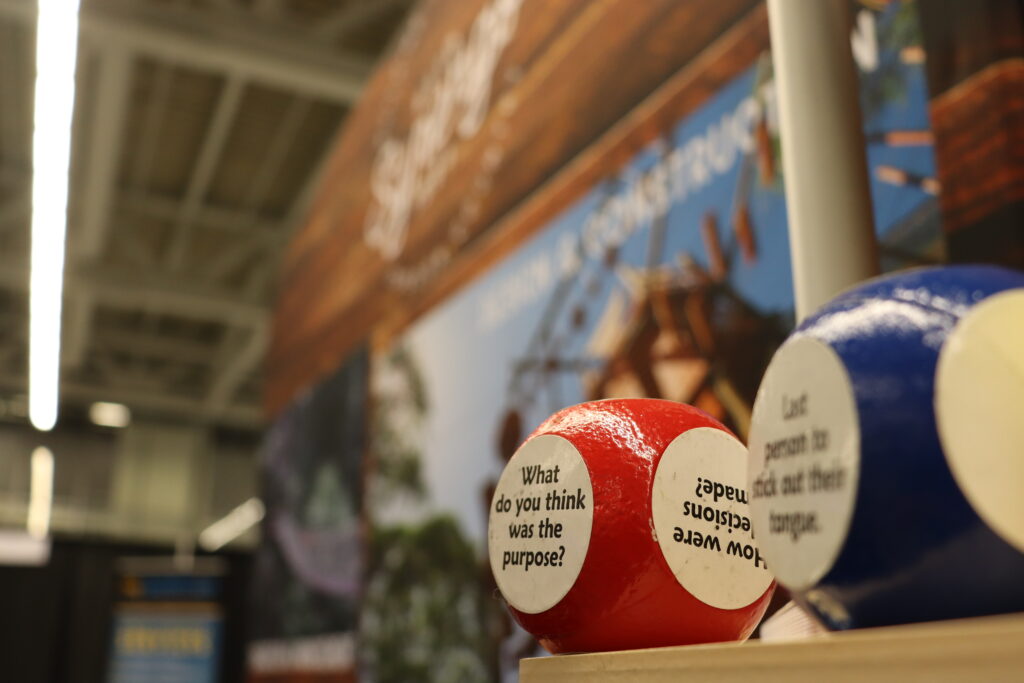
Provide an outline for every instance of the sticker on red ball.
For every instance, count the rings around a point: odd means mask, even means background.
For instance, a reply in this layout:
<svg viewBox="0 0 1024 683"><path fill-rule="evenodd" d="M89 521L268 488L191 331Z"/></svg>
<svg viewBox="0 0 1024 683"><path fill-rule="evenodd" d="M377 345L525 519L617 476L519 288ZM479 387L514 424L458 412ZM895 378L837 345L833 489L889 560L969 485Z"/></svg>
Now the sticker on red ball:
<svg viewBox="0 0 1024 683"><path fill-rule="evenodd" d="M746 489L747 449L729 434L717 428L701 427L684 432L669 444L660 460L654 479L652 494L652 513L656 535L664 557L679 583L692 595L706 604L721 609L736 609L748 606L762 596L773 580L753 537Z"/></svg>
<svg viewBox="0 0 1024 683"><path fill-rule="evenodd" d="M490 509L488 539L491 568L500 591L511 606L522 612L534 614L545 611L558 603L573 586L582 568L590 542L593 519L593 495L591 479L585 461L570 441L555 435L541 435L524 443L510 460L497 485Z"/></svg>
<svg viewBox="0 0 1024 683"><path fill-rule="evenodd" d="M765 374L754 405L749 439L751 512L762 550L779 582L793 590L803 590L816 584L832 567L845 542L853 514L859 475L860 449L859 420L852 385L842 360L829 345L810 337L794 337L778 350Z"/></svg>

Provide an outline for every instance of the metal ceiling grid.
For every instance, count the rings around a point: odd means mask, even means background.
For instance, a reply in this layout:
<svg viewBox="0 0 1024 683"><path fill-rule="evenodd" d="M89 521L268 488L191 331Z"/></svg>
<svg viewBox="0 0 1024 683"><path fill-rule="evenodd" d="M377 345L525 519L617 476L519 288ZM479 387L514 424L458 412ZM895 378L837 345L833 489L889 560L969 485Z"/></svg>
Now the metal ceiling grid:
<svg viewBox="0 0 1024 683"><path fill-rule="evenodd" d="M409 9L409 0L83 0L72 165L62 362L64 402L119 401L144 414L252 429L259 425L260 362L266 345L269 302L279 254L308 207L327 152L372 67ZM27 0L0 0L0 320L0 392L25 391L27 272L35 5Z"/></svg>

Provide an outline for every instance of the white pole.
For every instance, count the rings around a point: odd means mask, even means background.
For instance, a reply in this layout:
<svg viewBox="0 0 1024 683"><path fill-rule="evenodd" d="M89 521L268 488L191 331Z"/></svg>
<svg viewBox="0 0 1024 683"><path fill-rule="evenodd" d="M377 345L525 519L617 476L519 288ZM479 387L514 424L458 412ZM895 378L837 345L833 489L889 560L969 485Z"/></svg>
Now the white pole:
<svg viewBox="0 0 1024 683"><path fill-rule="evenodd" d="M846 0L767 0L777 96L797 319L801 320L845 288L879 272L859 102L859 88L850 45L850 25Z"/></svg>

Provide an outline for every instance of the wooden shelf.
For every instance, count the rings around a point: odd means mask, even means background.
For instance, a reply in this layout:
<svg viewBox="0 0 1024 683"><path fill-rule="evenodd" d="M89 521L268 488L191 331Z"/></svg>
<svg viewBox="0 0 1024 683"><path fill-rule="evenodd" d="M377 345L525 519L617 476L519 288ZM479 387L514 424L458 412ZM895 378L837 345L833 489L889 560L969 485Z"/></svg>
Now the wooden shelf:
<svg viewBox="0 0 1024 683"><path fill-rule="evenodd" d="M524 683L600 683L633 681L643 683L694 681L703 683L806 682L843 683L847 681L878 683L917 681L939 682L949 681L1024 682L1024 613L1004 616L862 630L816 636L804 640L772 643L747 642L522 659L520 680Z"/></svg>

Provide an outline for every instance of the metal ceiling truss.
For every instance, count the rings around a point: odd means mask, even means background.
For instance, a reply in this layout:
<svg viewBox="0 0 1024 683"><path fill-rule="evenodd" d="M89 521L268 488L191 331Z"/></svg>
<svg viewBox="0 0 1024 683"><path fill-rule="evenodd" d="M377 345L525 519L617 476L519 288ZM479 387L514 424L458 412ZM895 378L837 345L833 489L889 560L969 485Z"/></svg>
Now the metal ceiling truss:
<svg viewBox="0 0 1024 683"><path fill-rule="evenodd" d="M376 56L344 50L344 37L409 5L411 0L325 0L318 19L293 16L286 0L212 0L202 7L151 0L82 0L80 85L86 71L90 90L80 94L76 122L78 160L73 176L67 267L62 394L70 401L115 400L145 411L206 423L255 428L259 424L258 396L247 395L267 346L270 290L281 249L306 216L341 127L341 119L361 91ZM166 167L163 133L174 114L169 109L182 69L215 77L220 83L180 194L153 188L155 171ZM239 118L248 115L246 93L257 86L282 99L281 110L236 203L226 204L214 194ZM0 236L28 226L30 173L18 140L0 140ZM321 156L306 161L306 176L286 211L268 208L267 201L284 167L302 135L310 135L310 119L329 104L339 119L314 146ZM24 361L24 334L0 336L0 389L24 391L24 371L11 365ZM21 33L31 39L35 16L34 3L24 0L0 0L0 38ZM28 281L25 255L0 255L0 289L24 293ZM32 65L0 56L0 76L5 84L30 84ZM16 128L30 136L31 124L20 111L0 111L0 133ZM137 103L141 59L147 59L147 101ZM132 130L133 148L125 148Z"/></svg>

